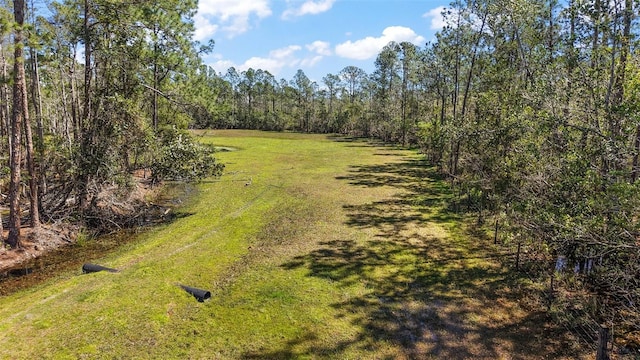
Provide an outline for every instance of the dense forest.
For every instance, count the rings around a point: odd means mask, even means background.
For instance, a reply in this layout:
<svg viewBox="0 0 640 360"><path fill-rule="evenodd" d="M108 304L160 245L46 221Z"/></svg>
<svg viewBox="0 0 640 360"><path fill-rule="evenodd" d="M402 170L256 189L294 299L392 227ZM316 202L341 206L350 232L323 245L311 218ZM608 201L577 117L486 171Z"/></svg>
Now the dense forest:
<svg viewBox="0 0 640 360"><path fill-rule="evenodd" d="M449 182L457 198L451 210L470 213L501 242L517 247L517 266L548 282L549 308L563 314L561 321L573 322L572 314L589 316L604 324L616 324L627 334L640 333L640 244L638 227L640 204L640 56L637 45L637 0L508 0L456 0L444 14L448 24L432 42L421 47L408 43L390 43L378 54L372 74L352 65L315 83L300 69L292 80L278 79L262 69L217 73L201 60L214 46L193 41L196 1L125 2L112 0L70 0L49 3L46 13L21 0L1 7L0 133L4 167L2 184L10 211L6 244L18 247L21 222L27 219L34 228L42 221L95 217L100 192L113 186L124 192L131 186L133 171L148 168L156 179L198 179L221 171L210 150L198 144L184 130L190 128L232 128L329 133L375 138L390 144L417 147ZM28 218L21 213L28 200Z"/></svg>

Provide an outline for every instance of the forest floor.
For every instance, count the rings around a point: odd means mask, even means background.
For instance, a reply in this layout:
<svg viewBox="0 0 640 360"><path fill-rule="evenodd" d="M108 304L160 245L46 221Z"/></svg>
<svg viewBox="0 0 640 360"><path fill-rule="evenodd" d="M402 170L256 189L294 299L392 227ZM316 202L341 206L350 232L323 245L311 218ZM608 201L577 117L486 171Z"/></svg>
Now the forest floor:
<svg viewBox="0 0 640 360"><path fill-rule="evenodd" d="M21 231L21 246L16 249L8 249L5 247L0 247L0 274L16 269L21 268L23 264L60 248L74 243L77 234L77 230L72 230L70 226L63 227L59 225L50 225L44 224L36 230L25 226ZM6 229L2 237L6 239L8 233Z"/></svg>
<svg viewBox="0 0 640 360"><path fill-rule="evenodd" d="M217 154L226 167L224 176L189 189L189 196L172 221L135 235L135 239L94 261L121 272L80 275L78 269L62 271L58 277L0 298L0 358L75 358L334 359L577 359L594 357L590 350L548 318L536 295L541 289L509 266L511 253L498 246L464 214L455 214L447 208L451 195L446 184L415 152L352 139L324 136L240 131L199 132L201 141L237 150ZM211 300L199 302L182 290L180 284L211 291Z"/></svg>

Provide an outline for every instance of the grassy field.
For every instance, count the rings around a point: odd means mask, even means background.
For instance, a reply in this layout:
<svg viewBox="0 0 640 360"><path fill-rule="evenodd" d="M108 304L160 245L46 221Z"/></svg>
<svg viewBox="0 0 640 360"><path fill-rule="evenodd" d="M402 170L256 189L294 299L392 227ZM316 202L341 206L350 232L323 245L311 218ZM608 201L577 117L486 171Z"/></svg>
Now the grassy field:
<svg viewBox="0 0 640 360"><path fill-rule="evenodd" d="M0 299L0 359L140 358L187 359L430 359L513 359L578 358L579 352L561 332L550 325L534 304L519 300L531 285L501 263L503 254L491 246L492 241L465 227L465 219L446 211L447 184L437 178L415 152L346 139L322 136L238 131L211 131L200 133L200 140L234 150L218 153L226 168L223 177L195 186L174 222L150 230L98 262L122 272L80 275L80 270L63 274L49 282ZM201 303L178 287L179 283L212 291L212 300Z"/></svg>

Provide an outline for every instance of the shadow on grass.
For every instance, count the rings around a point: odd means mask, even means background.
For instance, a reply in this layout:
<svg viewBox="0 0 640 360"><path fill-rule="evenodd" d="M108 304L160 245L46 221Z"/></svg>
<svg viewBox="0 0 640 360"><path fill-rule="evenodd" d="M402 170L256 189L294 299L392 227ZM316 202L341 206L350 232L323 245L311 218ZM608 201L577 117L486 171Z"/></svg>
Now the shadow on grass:
<svg viewBox="0 0 640 360"><path fill-rule="evenodd" d="M448 246L445 239L428 237L422 238L413 233L410 242L397 239L369 241L363 244L350 240L333 240L322 244L322 248L283 264L285 269L308 268L310 276L328 279L342 287L363 286L368 290L365 295L335 302L331 305L339 318L345 318L362 330L351 343L324 349L306 349L315 354L338 354L348 346L369 351L383 350L386 343L401 347L404 356L411 358L430 357L459 359L480 358L502 358L508 353L514 358L528 358L529 350L541 355L549 351L530 342L543 334L536 325L544 322L544 313L532 313L514 322L516 308L510 303L513 299L508 286L518 282L517 277L512 277L499 266L490 263L491 258L501 256L488 254L470 255L463 251ZM507 299L507 306L495 306L498 299Z"/></svg>
<svg viewBox="0 0 640 360"><path fill-rule="evenodd" d="M445 183L421 160L404 159L399 162L369 166L354 166L348 175L337 178L352 185L370 187L389 186L401 189L396 196L365 204L343 205L349 227L373 230L374 236L368 240L334 239L321 243L319 248L281 265L285 269L307 269L309 276L330 280L342 288L363 287L363 295L337 300L331 305L337 318L345 319L360 329L356 335L334 344L320 346L313 331L275 351L246 354L248 358L273 359L295 358L302 355L335 358L351 353L373 353L378 358L394 358L490 359L501 358L524 359L562 356L570 348L564 345L559 330L549 327L545 313L537 311L525 311L517 304L523 282L519 275L500 265L499 258L509 256L493 250L486 236L479 237L464 226L461 217L446 210L451 195Z"/></svg>

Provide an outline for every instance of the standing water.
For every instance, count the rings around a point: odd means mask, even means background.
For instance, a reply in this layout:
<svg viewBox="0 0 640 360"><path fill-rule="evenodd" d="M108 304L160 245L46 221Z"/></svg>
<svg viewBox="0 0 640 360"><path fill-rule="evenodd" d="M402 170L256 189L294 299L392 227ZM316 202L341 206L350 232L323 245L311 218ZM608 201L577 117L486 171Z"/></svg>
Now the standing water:
<svg viewBox="0 0 640 360"><path fill-rule="evenodd" d="M0 296L5 296L59 277L67 277L74 273L81 274L82 264L100 259L126 245L137 241L140 237L140 232L145 230L150 225L159 223L152 215L147 223L138 228L122 230L112 234L99 236L95 238L74 243L46 253L36 258L23 263L19 266L0 273ZM160 212L164 215L167 211L177 207L186 199L194 194L195 187L188 184L172 184L167 186L160 196L155 200L155 204L167 210ZM170 211L170 216L162 216L163 223L170 221L175 217L174 212Z"/></svg>

